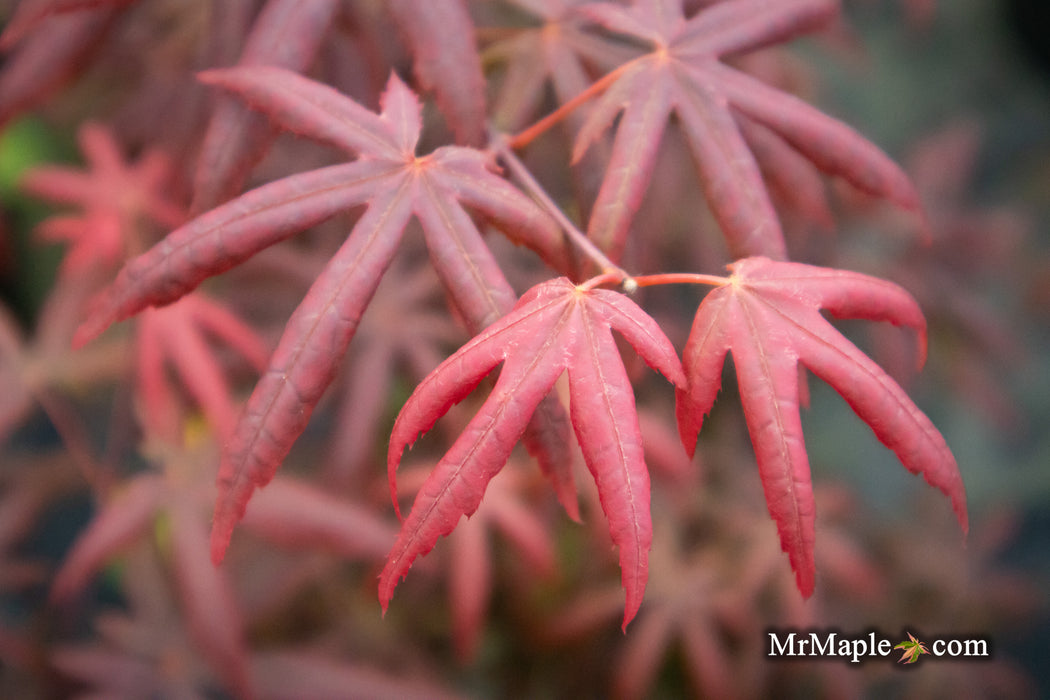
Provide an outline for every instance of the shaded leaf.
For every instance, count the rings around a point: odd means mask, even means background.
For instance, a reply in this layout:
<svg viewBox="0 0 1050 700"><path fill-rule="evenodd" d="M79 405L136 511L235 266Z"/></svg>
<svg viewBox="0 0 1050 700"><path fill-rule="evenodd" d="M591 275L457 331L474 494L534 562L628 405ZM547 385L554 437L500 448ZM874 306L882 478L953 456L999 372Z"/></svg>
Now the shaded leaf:
<svg viewBox="0 0 1050 700"><path fill-rule="evenodd" d="M888 157L853 130L799 100L722 63L724 57L751 51L817 28L835 14L838 5L832 0L787 0L775 4L762 0L736 0L714 4L686 19L679 0L667 2L637 2L630 7L606 3L589 4L579 11L604 28L652 46L652 51L620 66L587 119L575 144L574 159L582 156L598 135L619 119L611 160L587 232L615 259L622 254L629 228L649 182L665 125L674 113L690 145L705 196L735 258L759 254L780 260L786 257L783 234L749 141L757 137L760 151L769 152L768 136L774 134L827 174L840 176L867 192L883 196L908 209L919 211L919 201L906 175ZM779 153L776 164L792 168L791 160ZM765 127L771 134L756 131L754 125Z"/></svg>
<svg viewBox="0 0 1050 700"><path fill-rule="evenodd" d="M193 293L162 309L147 309L140 318L136 347L137 392L146 409L142 414L147 428L158 431L154 434L177 439L182 421L174 391L167 381L164 364L172 365L185 388L202 410L218 436L224 440L231 436L237 421L237 402L218 361L208 346L208 336L220 340L244 358L259 372L265 368L268 348L252 329L230 311L198 293Z"/></svg>
<svg viewBox="0 0 1050 700"><path fill-rule="evenodd" d="M79 536L53 579L50 593L52 600L58 602L65 601L81 591L86 584L115 553L133 542L152 521L164 498L164 480L156 475L148 474L134 478L121 490L113 494L109 502L105 504L86 529Z"/></svg>
<svg viewBox="0 0 1050 700"><path fill-rule="evenodd" d="M241 697L254 697L254 684L250 678L247 649L244 638L243 623L233 588L223 572L212 565L208 553L208 533L197 503L184 499L177 499L170 503L172 561L178 594L184 610L189 633L201 650L204 659L231 690Z"/></svg>

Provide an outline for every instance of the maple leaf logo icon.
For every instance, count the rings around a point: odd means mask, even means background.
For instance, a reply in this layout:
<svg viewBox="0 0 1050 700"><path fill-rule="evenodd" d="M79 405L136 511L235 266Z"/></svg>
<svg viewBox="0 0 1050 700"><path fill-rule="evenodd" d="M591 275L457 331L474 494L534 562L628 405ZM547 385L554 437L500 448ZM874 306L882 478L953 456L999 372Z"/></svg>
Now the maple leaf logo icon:
<svg viewBox="0 0 1050 700"><path fill-rule="evenodd" d="M929 652L925 645L921 642L909 632L908 634L909 640L897 644L894 649L903 649L902 657L899 659L899 663L915 663L922 654L928 654Z"/></svg>

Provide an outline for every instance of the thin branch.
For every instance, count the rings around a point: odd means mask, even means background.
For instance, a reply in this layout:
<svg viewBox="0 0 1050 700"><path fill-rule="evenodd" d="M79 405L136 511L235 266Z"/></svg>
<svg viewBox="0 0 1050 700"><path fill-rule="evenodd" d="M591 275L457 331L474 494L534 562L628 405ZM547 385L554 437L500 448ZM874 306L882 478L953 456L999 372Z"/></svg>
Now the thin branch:
<svg viewBox="0 0 1050 700"><path fill-rule="evenodd" d="M730 282L729 278L705 274L689 273L662 273L635 277L631 280L639 287L655 286L666 284L699 284L715 286L724 286Z"/></svg>
<svg viewBox="0 0 1050 700"><path fill-rule="evenodd" d="M540 135L562 121L574 110L588 100L601 94L607 87L620 78L625 71L634 65L635 61L630 61L614 69L554 111L508 139L507 144L511 149L518 149L527 145Z"/></svg>
<svg viewBox="0 0 1050 700"><path fill-rule="evenodd" d="M540 185L513 151L505 137L497 132L491 131L490 141L496 152L503 160L514 177L518 179L530 196L553 217L573 243L592 260L603 273L617 274L621 280L629 278L629 274L608 258L592 240L570 221Z"/></svg>

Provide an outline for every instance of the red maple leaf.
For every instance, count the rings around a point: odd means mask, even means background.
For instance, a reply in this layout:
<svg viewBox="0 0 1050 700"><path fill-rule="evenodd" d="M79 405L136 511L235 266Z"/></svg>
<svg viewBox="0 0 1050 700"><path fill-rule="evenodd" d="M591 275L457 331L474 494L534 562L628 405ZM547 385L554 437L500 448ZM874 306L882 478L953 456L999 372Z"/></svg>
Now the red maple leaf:
<svg viewBox="0 0 1050 700"><path fill-rule="evenodd" d="M716 3L687 18L680 0L637 0L629 8L612 2L586 5L578 12L613 33L650 47L650 51L620 66L589 88L588 93L603 91L577 137L573 157L580 158L603 131L620 115L610 163L589 223L588 234L615 259L621 255L629 228L650 179L666 122L675 113L694 157L705 196L734 256L763 255L779 259L786 258L783 234L749 141L754 134L779 139L827 174L841 176L863 191L883 196L909 209L919 210L919 201L904 172L884 154L853 130L802 101L725 64L721 59L774 44L818 27L834 16L838 4L832 0L738 0ZM517 146L531 138L532 129L514 138Z"/></svg>
<svg viewBox="0 0 1050 700"><path fill-rule="evenodd" d="M585 21L574 9L587 0L512 0L523 10L535 16L540 25L518 28L511 37L499 40L485 48L485 60L505 63L506 76L492 105L493 121L505 129L520 129L536 116L543 103L548 85L560 104L567 103L586 89L593 80L590 65L596 65L608 71L631 57L634 52L583 29Z"/></svg>
<svg viewBox="0 0 1050 700"><path fill-rule="evenodd" d="M678 421L683 444L692 453L705 416L710 410L721 385L722 369L727 352L733 353L743 409L760 470L768 508L778 528L782 547L788 553L801 593L811 595L814 585L814 500L799 410L799 364L833 386L911 472L922 475L950 498L963 531L967 529L965 494L957 463L940 433L892 379L880 367L834 329L820 313L823 308L835 316L885 321L915 329L920 334L921 361L925 359L926 325L920 309L909 294L895 284L857 273L750 257L730 265L733 275L705 298L697 312L684 353L684 367L690 385L678 391Z"/></svg>
<svg viewBox="0 0 1050 700"><path fill-rule="evenodd" d="M492 120L500 129L515 130L523 128L540 112L549 91L560 104L566 104L587 90L595 77L632 58L637 51L586 30L587 22L575 9L587 0L515 0L514 4L533 16L540 26L517 27L511 36L494 42L484 50L485 63L503 62L505 74L491 108ZM582 218L588 216L599 189L608 159L608 145L603 142L600 148L593 144L588 151L572 163L573 189ZM579 130L587 114L586 108L578 108L566 119L566 142Z"/></svg>
<svg viewBox="0 0 1050 700"><path fill-rule="evenodd" d="M82 345L112 324L148 307L171 303L212 275L225 271L273 244L346 210L368 205L347 238L310 289L291 319L223 455L212 554L220 561L233 529L254 489L267 483L306 425L317 402L335 374L341 358L413 215L420 221L433 264L452 301L475 333L511 309L515 295L464 206L468 207L516 241L528 244L557 269L568 269L566 246L555 221L493 171L490 156L471 148L447 146L421 157L414 153L421 129L420 106L416 96L393 74L384 93L381 115L370 111L331 88L280 68L256 66L204 72L201 79L229 90L288 129L361 157L354 161L294 175L256 189L181 226L152 249L126 265L78 331L75 344Z"/></svg>
<svg viewBox="0 0 1050 700"><path fill-rule="evenodd" d="M624 626L632 619L641 603L648 572L648 553L652 533L649 506L649 478L644 459L633 392L610 330L619 331L648 364L680 386L684 379L675 349L654 321L621 293L576 286L564 277L535 286L522 297L512 312L482 332L443 363L420 384L401 411L393 429L388 456L391 486L396 505L396 471L404 449L502 362L503 366L492 393L422 486L380 578L380 600L385 610L398 580L405 575L415 558L430 551L439 537L451 533L461 516L476 511L489 481L502 468L536 408L563 372L568 372L572 423L587 465L595 479L614 545L619 546L623 585L627 591Z"/></svg>
<svg viewBox="0 0 1050 700"><path fill-rule="evenodd" d="M49 241L69 241L70 247L62 263L64 273L78 273L123 261L129 249L133 250L145 243L143 226L147 223L168 227L178 226L185 218L182 208L171 199L166 190L171 186L171 167L167 156L161 151L149 150L132 163L126 162L122 149L107 126L87 122L78 130L78 143L87 165L86 171L63 166L38 166L26 172L20 182L21 189L34 196L59 204L72 205L82 210L76 214L58 215L43 220L37 233Z"/></svg>

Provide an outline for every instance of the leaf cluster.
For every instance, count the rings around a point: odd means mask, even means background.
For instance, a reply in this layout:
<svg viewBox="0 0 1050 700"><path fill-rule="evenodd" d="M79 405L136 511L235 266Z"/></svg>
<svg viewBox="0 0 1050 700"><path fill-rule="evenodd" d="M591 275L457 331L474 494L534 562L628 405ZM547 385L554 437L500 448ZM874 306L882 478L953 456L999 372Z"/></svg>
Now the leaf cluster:
<svg viewBox="0 0 1050 700"><path fill-rule="evenodd" d="M239 1L181 8L193 38L168 37L185 66L175 127L137 141L126 117L168 102L160 84L145 86L104 125L89 123L78 132L87 169L40 167L23 177L23 192L77 210L42 222L41 237L69 243L60 276L62 288L84 290L34 342L0 315L0 354L26 364L33 342L64 358L68 339L81 357L109 341L132 358L127 376L144 469L117 479L72 432L98 511L60 568L51 591L54 601L70 601L117 554L153 538L177 575L171 590L210 672L242 696L253 695L260 675L244 645L245 626L222 563L239 522L259 539L379 562L378 598L384 613L413 563L457 531L453 604L459 652L466 659L475 648L486 591L465 581L465 570L489 577L485 526L500 529L542 570L553 569L556 546L515 468L505 483L496 479L522 442L563 510L573 521L604 514L602 533L615 548L624 595L622 629L642 612L651 569L665 566L697 588L739 603L716 573L672 560L685 542L659 543L658 479L689 481L679 498L700 500L704 434L731 356L741 409L768 512L803 599L815 593L818 577L816 501L801 419L810 373L830 385L906 468L946 495L964 533L969 528L965 492L956 459L938 430L891 375L835 328L834 319L859 319L902 327L917 337L917 367L926 360L927 324L920 306L903 286L870 274L794 260L787 217L825 227L836 205L828 180L904 210L921 237L929 224L912 181L889 156L853 129L761 75L747 60L825 28L837 18L837 0L635 0L631 2L407 0L376 4L313 0ZM10 54L0 74L0 121L43 103L92 61L106 61L100 44L163 12L153 0L24 0L0 38ZM717 654L702 651L717 634L704 622L674 623L675 597L661 589L642 633L659 650L677 633L711 688L728 687ZM324 409L330 386L343 390L325 477L338 496L279 471ZM258 271L299 301L274 334L250 315L251 289L237 288ZM47 362L0 407L4 430L63 381L57 362ZM456 430L436 456L433 439L417 448L430 468L425 477L397 472L406 451L440 422ZM399 529L364 506L382 462ZM760 548L743 580L754 595L769 582L769 548ZM665 187L690 193L651 221L642 207ZM628 694L641 693L654 661L640 651ZM661 402L676 415L655 439L648 407ZM732 617L714 603L699 610L702 619L733 627ZM663 181L660 163L690 160L693 170ZM70 650L57 662L79 673L86 657ZM318 682L352 676L352 669L323 667ZM675 318L670 289L689 299L685 317ZM698 240L677 238L659 225L674 220ZM412 507L401 519L400 492L414 492ZM290 668L320 663L276 654ZM250 372L260 373L246 398L239 390ZM375 39L379 28L393 30L392 47ZM122 336L110 327L130 321L135 330ZM57 46L45 38L60 29L68 39ZM667 381L650 383L643 362ZM387 446L373 441L388 426Z"/></svg>

